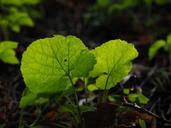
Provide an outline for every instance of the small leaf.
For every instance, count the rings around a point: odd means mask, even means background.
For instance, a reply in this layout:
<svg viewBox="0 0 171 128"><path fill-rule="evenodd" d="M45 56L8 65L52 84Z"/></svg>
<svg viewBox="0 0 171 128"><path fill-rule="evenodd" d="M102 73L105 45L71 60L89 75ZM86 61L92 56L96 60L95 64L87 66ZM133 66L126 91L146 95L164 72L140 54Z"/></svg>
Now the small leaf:
<svg viewBox="0 0 171 128"><path fill-rule="evenodd" d="M157 54L158 50L164 47L165 47L166 43L164 40L159 40L157 41L151 46L150 47L148 54L150 60L152 60L155 56Z"/></svg>
<svg viewBox="0 0 171 128"><path fill-rule="evenodd" d="M88 51L88 50L82 42L81 40L73 36L69 36L65 37L60 35L58 35L51 38L47 38L38 40L32 43L27 49L23 55L22 59L21 68L22 73L27 87L28 87L31 92L38 93L53 93L63 91L67 88L66 87L71 85L71 79L73 79L77 77L86 77L89 73L89 71L93 69L94 64L96 63L94 55Z"/></svg>
<svg viewBox="0 0 171 128"><path fill-rule="evenodd" d="M155 2L159 5L164 5L168 3L168 0L156 0Z"/></svg>
<svg viewBox="0 0 171 128"><path fill-rule="evenodd" d="M10 13L6 18L9 23L9 25L12 29L13 31L18 32L20 31L20 27L22 26L26 26L33 27L34 25L34 24L30 16L25 12L21 12L18 10L16 9L18 8L12 8L10 11Z"/></svg>
<svg viewBox="0 0 171 128"><path fill-rule="evenodd" d="M39 105L48 103L49 99L47 98L37 96L37 94L32 93L28 90L26 90L26 94L25 92L24 97L23 95L20 101L20 105L19 103L20 108L25 108L26 107L34 104L35 105Z"/></svg>
<svg viewBox="0 0 171 128"><path fill-rule="evenodd" d="M102 7L105 7L110 4L110 1L108 0L97 0L97 4Z"/></svg>
<svg viewBox="0 0 171 128"><path fill-rule="evenodd" d="M136 94L135 93L133 94L129 94L128 96L129 100L131 100L133 102L137 102L141 104L147 104L149 100L147 97L142 94L138 94L140 93Z"/></svg>
<svg viewBox="0 0 171 128"><path fill-rule="evenodd" d="M171 52L171 35L170 33L167 37L166 43L167 42L165 46L165 51L170 52Z"/></svg>
<svg viewBox="0 0 171 128"><path fill-rule="evenodd" d="M129 94L130 93L130 89L128 88L124 88L123 91L124 94Z"/></svg>
<svg viewBox="0 0 171 128"><path fill-rule="evenodd" d="M115 11L122 11L132 7L134 7L138 4L139 0L124 0L117 2L113 2L113 5L112 3L108 9L108 12L111 13Z"/></svg>
<svg viewBox="0 0 171 128"><path fill-rule="evenodd" d="M39 3L40 3L41 0L20 0L22 4L29 5L35 5Z"/></svg>
<svg viewBox="0 0 171 128"><path fill-rule="evenodd" d="M153 1L154 0L144 0L145 4L149 6L151 6Z"/></svg>
<svg viewBox="0 0 171 128"><path fill-rule="evenodd" d="M27 95L22 96L21 100L20 101L19 107L22 108L24 108L29 105L32 105L35 100L36 100L37 96L36 94L30 93L25 94Z"/></svg>
<svg viewBox="0 0 171 128"><path fill-rule="evenodd" d="M9 5L20 6L21 4L21 0L1 0L2 5Z"/></svg>
<svg viewBox="0 0 171 128"><path fill-rule="evenodd" d="M100 89L98 88L97 88L95 84L91 84L89 85L88 86L88 90L90 91L94 91Z"/></svg>
<svg viewBox="0 0 171 128"><path fill-rule="evenodd" d="M146 125L145 121L141 119L139 119L139 124L141 128L147 128Z"/></svg>
<svg viewBox="0 0 171 128"><path fill-rule="evenodd" d="M167 44L170 44L171 46L171 35L170 33L167 37Z"/></svg>
<svg viewBox="0 0 171 128"><path fill-rule="evenodd" d="M18 25L11 25L12 32L13 31L17 33L21 32L20 31L20 26Z"/></svg>
<svg viewBox="0 0 171 128"><path fill-rule="evenodd" d="M90 76L94 77L98 77L96 80L96 86L101 89L109 89L112 87L113 87L125 77L130 71L132 67L131 61L138 56L138 52L137 51L134 47L133 44L130 44L125 41L119 40L111 40L92 50L92 52L96 57L97 62L94 67L94 69L90 72Z"/></svg>
<svg viewBox="0 0 171 128"><path fill-rule="evenodd" d="M18 43L13 41L4 41L0 42L0 58L3 62L11 64L18 64L19 62L15 55L16 54L14 50L16 48L17 48Z"/></svg>
<svg viewBox="0 0 171 128"><path fill-rule="evenodd" d="M41 1L39 0L1 0L1 3L4 5L12 5L16 6L29 5L35 5L39 3Z"/></svg>

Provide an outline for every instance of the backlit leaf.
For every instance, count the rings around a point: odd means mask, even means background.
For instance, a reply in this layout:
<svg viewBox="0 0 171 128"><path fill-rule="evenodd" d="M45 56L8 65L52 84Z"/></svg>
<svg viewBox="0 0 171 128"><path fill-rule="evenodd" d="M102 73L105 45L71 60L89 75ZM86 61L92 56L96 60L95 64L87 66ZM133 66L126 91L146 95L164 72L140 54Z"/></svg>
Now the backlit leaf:
<svg viewBox="0 0 171 128"><path fill-rule="evenodd" d="M31 92L27 90L26 94L22 96L21 100L20 101L20 105L19 103L20 108L24 108L30 105L43 104L48 103L49 99L49 98L42 97L38 97L36 94L32 93Z"/></svg>
<svg viewBox="0 0 171 128"><path fill-rule="evenodd" d="M47 38L38 40L32 43L27 49L22 58L21 70L26 84L30 91L36 93L53 93L65 90L66 86L70 86L71 84L71 79L75 78L76 77L84 77L88 76L90 70L92 70L95 63L96 63L94 55L88 51L88 50L82 42L81 40L73 36L69 36L65 37L60 35L58 35L51 38Z"/></svg>
<svg viewBox="0 0 171 128"><path fill-rule="evenodd" d="M131 94L128 95L129 100L132 100L130 101L142 104L147 104L149 100L147 97L142 94L138 93L137 94L135 93Z"/></svg>
<svg viewBox="0 0 171 128"><path fill-rule="evenodd" d="M148 54L150 60L154 58L158 51L160 49L164 47L165 47L166 43L164 40L159 40L155 42L150 48Z"/></svg>
<svg viewBox="0 0 171 128"><path fill-rule="evenodd" d="M166 42L165 48L164 48L167 52L171 52L171 35L170 33L167 37Z"/></svg>
<svg viewBox="0 0 171 128"><path fill-rule="evenodd" d="M96 57L97 62L95 65L93 70L91 71L90 76L94 77L98 77L96 81L96 86L101 89L109 89L112 87L113 87L125 77L130 71L132 67L131 61L138 56L138 52L137 51L134 47L133 44L130 44L125 41L119 40L111 40L92 50L92 52Z"/></svg>

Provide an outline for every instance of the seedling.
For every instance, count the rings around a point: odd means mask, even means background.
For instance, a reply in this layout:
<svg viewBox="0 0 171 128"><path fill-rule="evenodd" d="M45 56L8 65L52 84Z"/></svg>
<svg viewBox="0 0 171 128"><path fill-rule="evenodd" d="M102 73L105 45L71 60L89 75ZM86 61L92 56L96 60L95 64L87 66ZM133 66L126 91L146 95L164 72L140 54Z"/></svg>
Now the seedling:
<svg viewBox="0 0 171 128"><path fill-rule="evenodd" d="M142 20L141 19L137 19L138 18L138 15L134 14L135 13L134 11L135 9L140 11L141 14L142 12L141 8L146 8L142 11L144 11L148 17L146 18L148 19L143 19L143 20L143 24L146 26L151 26L152 24L156 24L156 23L158 20L158 15L153 14L152 11L153 5L156 5L161 7L163 6L170 5L171 3L171 1L169 0L96 0L95 4L91 6L90 5L89 11L85 17L85 21L88 25L92 25L93 27L102 26L106 26L106 23L113 25L111 21L117 18L117 14L118 15L120 16L121 14L125 15L125 13L129 13L126 15L130 17L128 18L134 19L134 24L136 27L137 22L135 22L135 21L139 20L139 22L142 22ZM135 19L133 18L137 18Z"/></svg>
<svg viewBox="0 0 171 128"><path fill-rule="evenodd" d="M0 17L0 27L3 33L4 39L7 40L9 39L9 33L8 31L9 29L15 32L19 33L22 26L26 26L30 27L34 26L34 23L31 17L30 11L32 13L36 13L33 8L31 8L29 7L37 4L41 1L39 0L29 0L1 0L0 3L1 12Z"/></svg>
<svg viewBox="0 0 171 128"><path fill-rule="evenodd" d="M15 53L14 49L17 48L18 43L13 41L8 41L10 38L9 30L19 33L22 26L27 26L32 27L34 24L32 19L30 15L28 12L27 8L29 8L29 11L29 12L33 12L33 9L32 9L28 7L31 5L35 5L39 3L41 1L39 0L0 0L0 13L1 11L0 18L0 29L2 33L1 38L6 41L4 41L0 42L0 59L4 62L12 64L16 64L20 62L18 60L15 56L16 53Z"/></svg>
<svg viewBox="0 0 171 128"><path fill-rule="evenodd" d="M171 65L171 34L169 35L168 35L166 40L162 40L162 39L155 41L153 45L151 45L151 47L149 49L148 55L150 60L152 60L156 55L160 49L164 49L165 52L166 50L167 54L168 52L170 57L169 60Z"/></svg>
<svg viewBox="0 0 171 128"><path fill-rule="evenodd" d="M131 102L139 104L147 104L149 100L148 98L141 93L139 92L140 93L136 92L138 93L131 93L130 89L131 90L130 88L124 88L123 91L124 94L127 95L128 98Z"/></svg>
<svg viewBox="0 0 171 128"><path fill-rule="evenodd" d="M3 41L1 42L0 43L0 60L1 60L6 63L13 64L18 64L19 62L15 55L16 54L14 50L15 49L17 48L18 43L13 41Z"/></svg>
<svg viewBox="0 0 171 128"><path fill-rule="evenodd" d="M22 58L21 67L21 71L28 90L26 94L22 98L20 102L20 107L23 108L29 105L33 105L40 102L40 98L44 99L48 99L54 94L60 94L64 96L70 93L74 96L75 103L70 102L67 107L63 107L62 111L66 110L71 113L73 112L78 114L79 118L78 124L81 124L83 120L82 115L83 112L92 110L90 106L81 106L78 104L79 100L77 94L75 83L78 79L82 79L86 85L85 86L86 91L89 84L89 79L91 78L95 79L95 83L91 84L97 89L104 90L103 98L107 96L107 90L113 87L125 77L130 71L132 67L131 61L137 57L138 53L132 44L126 42L118 39L109 41L94 49L90 50L85 46L81 40L74 36L69 36L65 37L61 35L57 35L51 38L46 38L35 41L30 45L24 53ZM76 104L75 105L74 109L70 109L72 104Z"/></svg>

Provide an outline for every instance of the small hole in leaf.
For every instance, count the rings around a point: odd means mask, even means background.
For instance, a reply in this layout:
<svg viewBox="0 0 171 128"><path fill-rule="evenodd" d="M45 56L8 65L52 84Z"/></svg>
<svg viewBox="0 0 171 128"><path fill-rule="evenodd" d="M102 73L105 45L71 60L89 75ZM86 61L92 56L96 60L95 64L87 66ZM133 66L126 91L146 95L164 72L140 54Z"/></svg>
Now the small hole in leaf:
<svg viewBox="0 0 171 128"><path fill-rule="evenodd" d="M64 62L68 61L66 60L68 59L64 59Z"/></svg>

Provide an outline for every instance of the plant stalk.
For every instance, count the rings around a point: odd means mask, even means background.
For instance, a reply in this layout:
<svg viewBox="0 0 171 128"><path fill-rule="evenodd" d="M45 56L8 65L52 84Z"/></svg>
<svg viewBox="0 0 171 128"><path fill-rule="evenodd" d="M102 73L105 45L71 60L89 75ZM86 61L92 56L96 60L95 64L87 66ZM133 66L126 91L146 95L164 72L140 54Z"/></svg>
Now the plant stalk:
<svg viewBox="0 0 171 128"><path fill-rule="evenodd" d="M80 123L81 125L83 121L82 118L81 110L80 110L78 97L76 91L74 84L70 75L68 74L69 79L72 85L72 86L74 93L75 103L77 107L79 117Z"/></svg>

